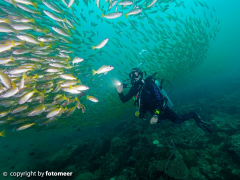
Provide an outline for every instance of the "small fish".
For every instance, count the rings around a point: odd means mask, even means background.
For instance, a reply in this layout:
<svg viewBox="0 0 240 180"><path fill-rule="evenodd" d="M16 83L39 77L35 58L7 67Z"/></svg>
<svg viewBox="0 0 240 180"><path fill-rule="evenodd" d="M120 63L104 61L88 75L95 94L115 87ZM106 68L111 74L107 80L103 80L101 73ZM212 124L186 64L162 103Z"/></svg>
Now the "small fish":
<svg viewBox="0 0 240 180"><path fill-rule="evenodd" d="M59 108L57 108L53 110L47 114L46 118L51 118L57 115L63 108L62 106Z"/></svg>
<svg viewBox="0 0 240 180"><path fill-rule="evenodd" d="M107 43L109 39L107 38L105 39L101 42L101 43L96 46L92 46L93 51L95 49L100 49L104 47Z"/></svg>
<svg viewBox="0 0 240 180"><path fill-rule="evenodd" d="M93 96L91 96L87 95L86 99L88 99L93 102L98 102L98 99Z"/></svg>
<svg viewBox="0 0 240 180"><path fill-rule="evenodd" d="M76 80L77 78L70 74L60 74L59 77L60 77L67 80Z"/></svg>
<svg viewBox="0 0 240 180"><path fill-rule="evenodd" d="M121 1L117 4L120 5L125 6L132 5L134 3L132 1L124 0L125 1Z"/></svg>
<svg viewBox="0 0 240 180"><path fill-rule="evenodd" d="M88 90L90 88L88 86L82 85L74 85L76 86L72 86L72 90L73 89L80 91ZM70 84L70 86L71 86L71 85Z"/></svg>
<svg viewBox="0 0 240 180"><path fill-rule="evenodd" d="M23 130L32 126L32 125L36 125L35 121L34 123L28 124L21 126L15 130L18 131Z"/></svg>
<svg viewBox="0 0 240 180"><path fill-rule="evenodd" d="M75 57L72 62L74 66L75 63L78 63L84 61L84 59L79 57Z"/></svg>
<svg viewBox="0 0 240 180"><path fill-rule="evenodd" d="M3 86L6 86L6 88L10 89L12 86L11 80L10 79L5 73L1 72L0 73L0 78L1 82L5 85Z"/></svg>
<svg viewBox="0 0 240 180"><path fill-rule="evenodd" d="M39 93L35 88L34 90L23 95L21 99L20 99L18 103L20 104L24 104L26 102L32 97L34 93L38 92Z"/></svg>
<svg viewBox="0 0 240 180"><path fill-rule="evenodd" d="M52 19L58 21L62 22L66 22L66 19L62 19L62 18L54 14L49 11L45 10L43 10L44 13Z"/></svg>
<svg viewBox="0 0 240 180"><path fill-rule="evenodd" d="M146 7L149 8L155 4L157 0L154 0Z"/></svg>
<svg viewBox="0 0 240 180"><path fill-rule="evenodd" d="M11 111L11 114L15 114L23 111L27 109L28 107L28 105L24 105L20 106L16 108Z"/></svg>
<svg viewBox="0 0 240 180"><path fill-rule="evenodd" d="M113 12L115 13L105 14L107 15L102 14L101 17L102 19L104 17L108 19L115 19L123 15L122 14L121 12Z"/></svg>
<svg viewBox="0 0 240 180"><path fill-rule="evenodd" d="M104 66L100 67L96 72L93 68L92 73L93 75L97 74L104 73L106 74L107 72L112 70L113 69L115 68L113 66L109 66L103 65Z"/></svg>
<svg viewBox="0 0 240 180"><path fill-rule="evenodd" d="M128 15L133 15L138 14L142 12L142 9L138 8L134 9L125 14L126 19Z"/></svg>
<svg viewBox="0 0 240 180"><path fill-rule="evenodd" d="M70 8L74 2L76 0L70 0L68 5L67 8Z"/></svg>
<svg viewBox="0 0 240 180"><path fill-rule="evenodd" d="M17 88L14 82L12 82L12 88L4 93L4 94L0 96L2 98L6 98L11 97L18 93L19 89L18 86Z"/></svg>
<svg viewBox="0 0 240 180"><path fill-rule="evenodd" d="M48 108L44 105L40 105L38 106L27 115L30 116L35 116L40 114L46 110Z"/></svg>

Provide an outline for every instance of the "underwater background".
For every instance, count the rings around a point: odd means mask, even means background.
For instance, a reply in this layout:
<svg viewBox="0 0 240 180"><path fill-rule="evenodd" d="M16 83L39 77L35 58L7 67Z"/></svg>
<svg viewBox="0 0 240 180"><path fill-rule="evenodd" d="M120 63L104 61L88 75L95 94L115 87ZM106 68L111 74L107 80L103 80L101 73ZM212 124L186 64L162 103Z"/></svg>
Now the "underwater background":
<svg viewBox="0 0 240 180"><path fill-rule="evenodd" d="M90 88L84 92L88 95L96 97L99 102L92 102L84 96L78 98L85 107L85 113L82 109L76 109L74 113L67 117L64 112L62 116L52 122L47 121L45 113L28 120L37 124L23 130L15 131L20 126L9 123L4 119L13 117L11 113L1 119L0 131L5 130L5 137L0 137L1 144L0 148L1 156L0 163L1 179L18 179L14 173L10 176L11 172L22 172L22 179L65 179L88 180L92 179L101 180L126 180L203 179L233 179L240 180L240 106L239 102L240 96L240 35L239 10L240 2L236 1L217 0L203 1L178 1L158 0L154 6L150 8L145 7L153 1L134 1L132 7L118 7L118 12L123 12L122 16L115 19L106 19L100 15L115 12L115 5L112 11L108 10L110 2L100 1L101 11L97 6L95 1L86 1L74 2L73 9L69 8L65 11L74 11L78 25L69 31L70 37L53 44L53 50L63 44L72 52L68 63L73 66L70 61L77 56L85 60L65 71L80 80ZM219 133L208 135L195 125L193 120L186 121L183 125L174 124L167 120L155 125L150 125L148 116L146 121L135 117L136 108L133 104L133 99L125 104L120 101L116 88L118 82L128 79L128 75L133 67L139 67L149 75L157 72L157 77L170 81L172 85L172 91L169 96L174 105L173 110L179 115L186 113L193 110L198 112L204 121L212 125ZM52 175L41 177L37 174L27 177L30 171L35 172L72 172L71 176L59 177ZM110 65L115 68L106 74L92 75L92 69L98 70L103 65ZM140 15L124 16L136 5L143 9ZM1 0L1 18L8 18L2 7L14 8L9 2ZM104 48L94 50L91 48L101 42L106 38L110 39ZM0 32L2 40L13 40L14 33ZM51 103L55 94L47 92L43 103ZM39 27L43 26L51 31L51 24L41 22L36 18L36 22ZM38 4L37 11L49 10L41 1L36 1ZM169 83L164 83L164 88L167 93L171 90ZM43 73L44 67L37 70L38 75L49 76ZM53 51L46 56L56 57L58 53ZM64 9L63 1L53 1ZM1 58L9 56L9 52L0 54ZM63 92L70 99L74 97L69 93ZM0 69L7 69L11 66L2 65ZM35 17L27 12L26 17L31 18ZM28 76L36 75L35 71L31 71ZM64 14L68 20L74 17ZM14 101L18 102L16 97L9 97ZM36 57L27 53L23 56ZM2 112L10 107L2 107ZM36 32L28 31L37 36ZM42 81L36 81L37 86ZM124 89L125 95L129 89ZM25 44L28 48L33 45ZM46 18L50 18L41 13ZM5 171L8 175L4 176Z"/></svg>

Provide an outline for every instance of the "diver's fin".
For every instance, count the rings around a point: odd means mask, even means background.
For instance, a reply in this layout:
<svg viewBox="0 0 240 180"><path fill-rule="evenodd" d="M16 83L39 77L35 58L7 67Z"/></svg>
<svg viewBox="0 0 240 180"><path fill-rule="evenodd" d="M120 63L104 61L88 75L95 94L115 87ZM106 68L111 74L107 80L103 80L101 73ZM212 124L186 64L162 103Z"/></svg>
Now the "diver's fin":
<svg viewBox="0 0 240 180"><path fill-rule="evenodd" d="M217 131L208 124L203 121L200 116L196 113L193 118L194 118L195 121L198 127L199 127L205 132L209 134L213 133L217 133Z"/></svg>

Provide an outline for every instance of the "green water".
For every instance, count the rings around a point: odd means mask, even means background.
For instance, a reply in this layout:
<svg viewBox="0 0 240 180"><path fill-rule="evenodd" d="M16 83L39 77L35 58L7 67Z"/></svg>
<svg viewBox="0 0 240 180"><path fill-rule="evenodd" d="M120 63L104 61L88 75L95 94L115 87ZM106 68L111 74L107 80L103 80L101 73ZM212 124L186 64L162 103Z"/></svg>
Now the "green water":
<svg viewBox="0 0 240 180"><path fill-rule="evenodd" d="M118 8L118 12L124 12L121 17L114 19L101 18L101 13L108 14L114 12L116 5L107 12L109 2L100 1L100 6L104 11L99 10L94 1L88 2L88 6L82 1L73 3L74 10L66 8L62 1L55 1L64 11L69 12L73 11L77 18L70 15L63 15L68 19L73 19L82 26L75 25L76 29L70 29L71 37L63 37L72 43L61 41L53 43L53 51L49 54L55 58L59 52L55 49L62 45L69 46L68 50L72 50L68 64L72 66L71 61L76 56L85 59L70 69L64 69L65 73L71 74L81 80L81 83L88 86L90 90L84 91L87 95L96 97L100 102L95 103L83 97L79 97L80 102L87 108L84 114L79 108L70 116L65 118L66 112L53 122L47 123L46 112L34 117L17 118L13 121L27 118L29 122L17 125L12 125L8 122L1 125L0 131L5 130L5 137L1 137L1 161L0 165L1 173L7 172L7 176L0 175L2 179L19 179L15 176L18 171L22 179L72 179L80 180L97 179L136 180L147 179L151 180L174 179L240 179L239 164L240 158L239 145L240 111L239 101L239 59L240 55L239 46L240 39L239 34L240 27L239 23L238 2L219 1L213 0L207 2L208 8L199 4L204 1L185 1L184 6L174 7L181 1L157 1L156 5L149 10L145 9L144 1L134 1L144 9L140 16L130 16L126 19L124 14L129 12L134 5L126 9ZM203 119L217 130L218 134L208 135L195 125L192 119L181 125L174 124L170 121L166 120L156 125L149 125L150 114L145 121L134 116L136 109L133 105L133 100L123 104L119 99L116 89L117 82L127 79L131 69L138 66L149 75L157 71L157 77L166 79L171 82L173 88L170 97L174 105L173 110L179 115L186 113L193 110L199 112ZM53 12L39 1L37 10L42 12L41 16L49 20L51 24L36 20L38 26L48 28L52 33L51 25L58 25L41 11L46 10ZM105 75L92 75L92 69L98 70L103 65L111 65L115 68ZM28 72L28 76L38 75L49 76L43 71L49 66L44 64L44 68ZM71 176L60 177L47 175L46 171L53 172L72 172ZM10 40L19 41L13 33L1 33L1 40ZM45 94L43 104L53 102L54 93L50 92ZM21 131L15 131L19 126L37 121L37 124ZM101 49L92 50L92 46L97 46L105 38L109 39L108 43ZM28 103L30 107L24 112L29 113L40 103ZM1 53L1 58L10 56L12 51L18 48ZM59 90L59 94L64 94L71 99L76 96ZM0 18L7 18L6 13L0 9ZM2 1L0 6L13 7L9 3ZM169 84L163 84L167 93L171 90ZM0 119L3 121L14 116L10 114ZM30 53L19 56L40 57ZM44 34L26 30L32 34L41 36ZM15 107L1 107L1 111L11 109ZM1 69L10 69L11 66L1 65ZM8 99L18 102L19 98L12 97ZM41 178L39 172L45 172L44 177ZM169 9L163 12L163 8L169 5ZM32 18L31 14L25 12L27 17ZM27 47L38 46L27 43ZM55 78L53 88L55 88L57 80ZM157 145L153 144L154 139L158 141ZM157 9L157 13L149 13ZM125 88L124 95L129 91ZM31 177L26 176L32 171ZM18 13L24 11L18 8ZM210 28L206 25L208 19ZM90 25L96 23L96 28ZM14 82L20 82L21 77ZM47 58L44 54L40 58ZM40 79L36 84L44 81ZM152 1L146 1L147 5ZM87 22L82 19L83 15ZM164 20L160 21L157 16Z"/></svg>

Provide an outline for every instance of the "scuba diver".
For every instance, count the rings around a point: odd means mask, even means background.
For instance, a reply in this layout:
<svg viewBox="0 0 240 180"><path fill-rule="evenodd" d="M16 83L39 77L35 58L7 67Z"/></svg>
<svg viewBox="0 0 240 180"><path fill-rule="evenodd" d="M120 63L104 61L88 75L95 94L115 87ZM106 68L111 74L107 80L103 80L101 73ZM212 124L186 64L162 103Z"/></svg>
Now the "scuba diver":
<svg viewBox="0 0 240 180"><path fill-rule="evenodd" d="M119 94L120 100L124 103L128 101L135 96L135 101L134 105L138 104L138 112L135 113L135 115L142 119L147 120L144 118L147 111L151 113L152 117L149 124L155 124L161 122L162 120L169 119L174 123L181 124L188 119L193 118L198 126L204 131L209 134L218 132L202 120L198 113L194 112L180 116L179 116L174 112L171 109L173 105L172 105L171 101L166 94L162 87L163 79L160 84L154 80L155 73L143 80L143 72L138 68L133 68L129 76L130 77L132 86L127 94L124 96L123 92L123 88L127 88L127 84L122 84L117 86L117 90Z"/></svg>

